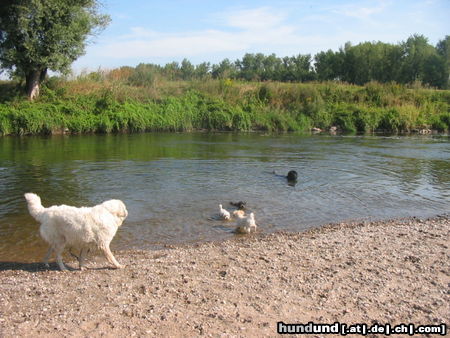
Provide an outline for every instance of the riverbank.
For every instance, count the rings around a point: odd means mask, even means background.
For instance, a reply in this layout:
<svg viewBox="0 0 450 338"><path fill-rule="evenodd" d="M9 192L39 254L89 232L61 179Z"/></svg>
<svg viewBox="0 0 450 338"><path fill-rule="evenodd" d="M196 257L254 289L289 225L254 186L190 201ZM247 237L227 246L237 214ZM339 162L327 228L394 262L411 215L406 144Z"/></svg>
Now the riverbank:
<svg viewBox="0 0 450 338"><path fill-rule="evenodd" d="M329 225L302 233L256 234L222 242L177 247L156 251L116 252L116 258L127 267L121 270L106 269L107 264L101 257L91 261L87 271L58 272L54 264L49 272L40 264L0 263L0 336L98 336L102 335L127 336L196 336L200 335L251 336L275 336L277 322L304 323L311 321L318 323L398 323L432 324L450 323L450 298L449 294L450 272L449 247L450 217L444 216L425 220L413 219ZM77 267L73 261L67 265Z"/></svg>
<svg viewBox="0 0 450 338"><path fill-rule="evenodd" d="M0 135L79 133L106 133L160 131L263 131L284 132L288 131L333 130L346 133L363 133L380 131L388 133L446 131L450 130L450 91L421 88L409 88L404 85L371 83L361 86L334 82L314 83L249 82L229 80L182 81L165 81L149 86L132 86L122 81L101 78L97 81L90 79L82 79L75 81L54 81L47 84L38 100L31 102L19 96L14 96L14 86L8 83L0 84Z"/></svg>

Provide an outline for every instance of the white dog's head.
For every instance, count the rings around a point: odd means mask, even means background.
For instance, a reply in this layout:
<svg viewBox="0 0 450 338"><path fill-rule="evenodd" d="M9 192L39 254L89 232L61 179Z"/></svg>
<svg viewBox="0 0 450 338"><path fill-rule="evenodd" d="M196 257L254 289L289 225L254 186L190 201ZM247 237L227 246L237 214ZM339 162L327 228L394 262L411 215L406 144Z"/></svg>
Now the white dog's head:
<svg viewBox="0 0 450 338"><path fill-rule="evenodd" d="M121 225L128 215L128 212L125 205L121 200L117 200L113 199L114 200L109 200L102 203L101 205L111 213L111 214L120 219L119 226Z"/></svg>

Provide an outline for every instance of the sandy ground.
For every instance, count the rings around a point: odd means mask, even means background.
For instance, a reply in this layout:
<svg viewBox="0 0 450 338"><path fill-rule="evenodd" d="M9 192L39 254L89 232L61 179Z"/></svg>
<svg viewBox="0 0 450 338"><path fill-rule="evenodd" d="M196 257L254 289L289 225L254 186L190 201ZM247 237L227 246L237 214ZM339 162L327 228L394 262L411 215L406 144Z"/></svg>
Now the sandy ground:
<svg viewBox="0 0 450 338"><path fill-rule="evenodd" d="M219 243L209 243L150 251L116 252L116 258L127 267L119 271L107 268L107 262L99 257L91 261L87 271L58 272L55 264L47 271L42 264L0 263L0 337L22 336L119 336L241 336L245 337L276 336L277 322L292 323L365 323L370 326L376 323L450 324L450 219L448 215L426 220L406 219L383 222L336 224L297 234L282 233L249 235ZM67 264L77 269L76 261Z"/></svg>

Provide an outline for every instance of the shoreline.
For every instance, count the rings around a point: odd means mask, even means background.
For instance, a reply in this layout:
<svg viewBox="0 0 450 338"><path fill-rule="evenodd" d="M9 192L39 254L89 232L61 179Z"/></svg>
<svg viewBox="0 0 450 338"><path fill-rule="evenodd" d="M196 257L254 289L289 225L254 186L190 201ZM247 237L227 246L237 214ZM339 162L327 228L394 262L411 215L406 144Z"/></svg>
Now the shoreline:
<svg viewBox="0 0 450 338"><path fill-rule="evenodd" d="M392 131L381 129L366 131L346 131L338 130L336 131L325 129L319 131L314 127L302 130L272 130L260 129L238 130L214 129L207 129L203 128L178 131L166 130L151 130L135 131L125 130L105 132L98 131L80 132L71 132L63 128L41 133L5 134L0 131L0 138L44 137L63 136L81 136L104 135L127 135L151 133L226 133L240 134L253 133L290 134L318 135L321 136L375 136L384 137L388 136L407 137L416 136L421 137L444 136L450 136L450 130L425 129L421 128L413 128L409 130Z"/></svg>
<svg viewBox="0 0 450 338"><path fill-rule="evenodd" d="M281 232L244 236L224 241L176 245L171 248L154 251L115 251L115 256L126 268L119 270L109 269L106 260L100 257L90 260L86 271L58 272L53 262L49 271L40 263L0 263L0 336L88 336L113 335L184 336L188 335L261 336L276 336L276 322L293 323L342 323L391 324L410 323L426 325L450 324L450 252L448 240L450 233L450 218L448 214L427 219L405 218L385 221L336 223L310 229L300 233ZM74 261L67 261L69 267L77 267Z"/></svg>

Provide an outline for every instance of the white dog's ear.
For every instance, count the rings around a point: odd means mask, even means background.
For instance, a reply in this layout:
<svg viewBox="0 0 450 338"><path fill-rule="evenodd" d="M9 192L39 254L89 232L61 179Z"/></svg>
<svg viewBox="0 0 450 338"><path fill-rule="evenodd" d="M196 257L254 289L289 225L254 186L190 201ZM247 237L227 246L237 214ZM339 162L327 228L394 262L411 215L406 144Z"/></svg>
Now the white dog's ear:
<svg viewBox="0 0 450 338"><path fill-rule="evenodd" d="M102 203L102 206L106 208L109 212L115 216L121 218L123 221L128 215L128 213L124 203L122 201L118 200L110 200Z"/></svg>

